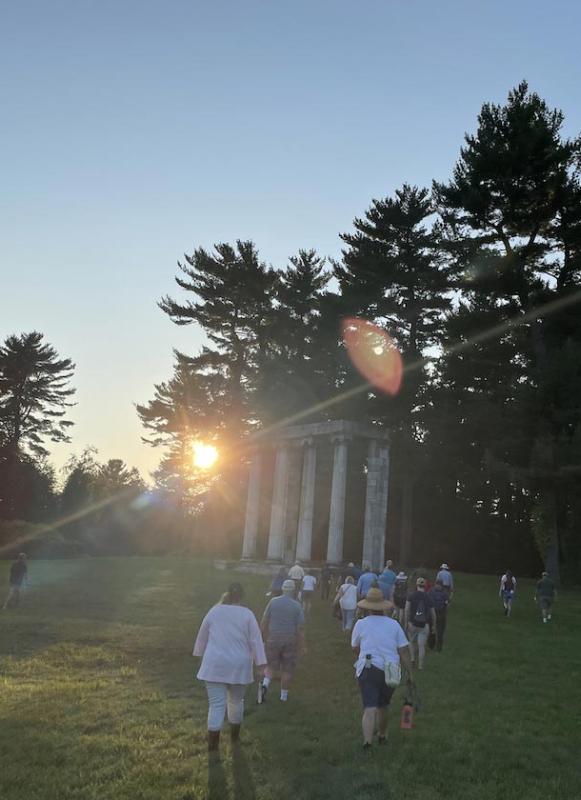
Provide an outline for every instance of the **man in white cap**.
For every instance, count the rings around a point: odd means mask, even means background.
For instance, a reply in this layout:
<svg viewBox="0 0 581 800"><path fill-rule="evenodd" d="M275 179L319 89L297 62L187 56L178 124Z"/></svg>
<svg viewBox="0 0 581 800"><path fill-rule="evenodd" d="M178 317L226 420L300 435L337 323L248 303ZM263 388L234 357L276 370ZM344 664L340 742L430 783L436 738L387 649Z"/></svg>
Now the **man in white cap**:
<svg viewBox="0 0 581 800"><path fill-rule="evenodd" d="M454 586L453 577L449 567L447 563L443 563L436 577L436 582L440 582L448 596L449 600L451 600L453 593Z"/></svg>
<svg viewBox="0 0 581 800"><path fill-rule="evenodd" d="M298 560L297 560L294 565L290 568L289 573L289 578L295 582L295 587L297 596L301 589L303 579L305 576L305 571Z"/></svg>
<svg viewBox="0 0 581 800"><path fill-rule="evenodd" d="M295 590L295 581L287 578L282 585L282 596L271 599L266 608L261 623L261 628L265 644L267 663L264 677L259 687L258 702L265 702L268 688L275 673L279 673L281 680L280 700L284 702L288 700L289 687L299 656L305 653L304 630L304 613L301 604L294 598Z"/></svg>

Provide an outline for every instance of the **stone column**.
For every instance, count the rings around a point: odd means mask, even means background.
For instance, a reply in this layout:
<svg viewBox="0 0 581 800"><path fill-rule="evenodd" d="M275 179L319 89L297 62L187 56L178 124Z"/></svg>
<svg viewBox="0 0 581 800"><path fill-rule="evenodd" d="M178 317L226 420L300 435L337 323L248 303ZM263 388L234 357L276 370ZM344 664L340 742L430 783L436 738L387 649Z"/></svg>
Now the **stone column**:
<svg viewBox="0 0 581 800"><path fill-rule="evenodd" d="M308 439L304 443L303 463L300 502L300 507L297 539L296 558L300 560L309 561L312 556L312 540L314 517L314 510L316 475L316 462L317 456L315 443L313 439Z"/></svg>
<svg viewBox="0 0 581 800"><path fill-rule="evenodd" d="M260 510L261 474L262 460L260 451L256 450L252 455L250 467L247 497L246 515L242 555L242 559L253 559L256 555L256 547L258 531Z"/></svg>
<svg viewBox="0 0 581 800"><path fill-rule="evenodd" d="M276 454L270 526L267 555L268 560L280 561L283 557L285 544L286 524L288 497L289 460L289 449L287 443L282 443L277 449Z"/></svg>
<svg viewBox="0 0 581 800"><path fill-rule="evenodd" d="M346 490L348 454L348 439L344 437L338 437L335 442L331 496L327 557L327 561L332 564L341 564L343 556L343 546Z"/></svg>
<svg viewBox="0 0 581 800"><path fill-rule="evenodd" d="M367 479L362 563L368 564L375 569L384 567L385 541L389 480L389 447L383 442L379 445L377 441L371 440L369 447L367 470Z"/></svg>

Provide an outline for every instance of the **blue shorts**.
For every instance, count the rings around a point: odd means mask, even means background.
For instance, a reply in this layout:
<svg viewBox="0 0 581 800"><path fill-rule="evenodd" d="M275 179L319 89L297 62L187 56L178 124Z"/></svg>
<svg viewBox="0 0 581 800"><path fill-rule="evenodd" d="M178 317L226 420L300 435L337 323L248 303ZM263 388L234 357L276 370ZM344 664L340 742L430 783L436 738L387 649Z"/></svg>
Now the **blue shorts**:
<svg viewBox="0 0 581 800"><path fill-rule="evenodd" d="M513 590L509 590L511 591L503 591L502 593L502 597L504 601L511 600L513 599L515 595L515 591Z"/></svg>
<svg viewBox="0 0 581 800"><path fill-rule="evenodd" d="M358 678L364 708L383 708L389 705L391 699L395 689L386 685L384 671L372 665L369 669L364 667Z"/></svg>

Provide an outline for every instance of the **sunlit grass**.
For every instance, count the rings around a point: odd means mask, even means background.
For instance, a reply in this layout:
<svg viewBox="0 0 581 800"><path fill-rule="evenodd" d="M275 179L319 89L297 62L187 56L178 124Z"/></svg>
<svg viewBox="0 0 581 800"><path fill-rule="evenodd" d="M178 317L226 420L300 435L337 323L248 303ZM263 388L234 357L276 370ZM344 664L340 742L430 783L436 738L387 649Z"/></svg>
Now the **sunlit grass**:
<svg viewBox="0 0 581 800"><path fill-rule="evenodd" d="M576 592L565 593L557 607L552 625L543 626L532 600L532 582L521 581L513 619L505 620L498 603L496 578L460 576L456 602L451 612L447 649L440 655L432 655L419 681L424 707L412 732L399 732L395 713L391 721L389 747L363 758L359 741L359 699L353 682L352 657L324 602L316 601L308 632L308 654L299 671L288 706L282 707L275 697L258 709L249 691L242 754L234 758L226 741L221 764L209 771L205 748L205 695L193 676L192 642L201 617L221 593L230 576L203 563L177 558L150 559L130 558L30 563L31 584L20 610L0 615L0 797L4 800L176 800L254 798L258 800L322 800L386 798L471 800L577 798L580 778L578 710L581 706L581 599ZM265 579L244 576L249 604L258 614L264 606ZM5 582L8 564L3 563L0 573ZM401 698L395 697L394 710L399 713Z"/></svg>

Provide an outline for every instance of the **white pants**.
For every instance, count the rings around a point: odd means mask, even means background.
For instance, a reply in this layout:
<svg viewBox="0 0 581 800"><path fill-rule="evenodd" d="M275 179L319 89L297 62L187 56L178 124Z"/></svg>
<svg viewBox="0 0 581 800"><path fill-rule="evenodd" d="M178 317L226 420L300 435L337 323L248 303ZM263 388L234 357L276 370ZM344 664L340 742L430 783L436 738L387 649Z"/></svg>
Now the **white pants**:
<svg viewBox="0 0 581 800"><path fill-rule="evenodd" d="M350 631L353 627L355 617L356 609L342 609L342 619L343 631Z"/></svg>
<svg viewBox="0 0 581 800"><path fill-rule="evenodd" d="M246 690L246 685L238 684L231 684L212 682L205 682L209 702L208 721L208 730L213 731L217 731L221 730L227 710L228 721L232 724L239 724L242 722L244 710L244 697Z"/></svg>

